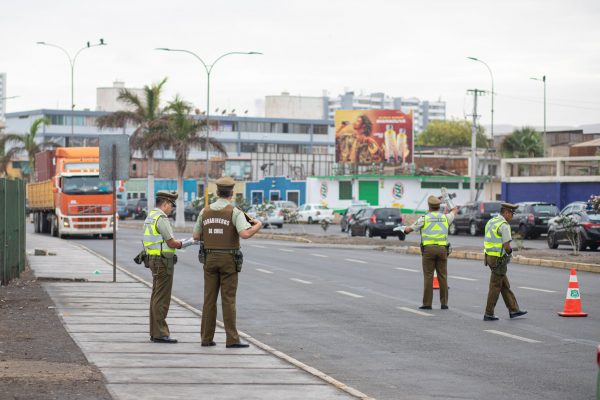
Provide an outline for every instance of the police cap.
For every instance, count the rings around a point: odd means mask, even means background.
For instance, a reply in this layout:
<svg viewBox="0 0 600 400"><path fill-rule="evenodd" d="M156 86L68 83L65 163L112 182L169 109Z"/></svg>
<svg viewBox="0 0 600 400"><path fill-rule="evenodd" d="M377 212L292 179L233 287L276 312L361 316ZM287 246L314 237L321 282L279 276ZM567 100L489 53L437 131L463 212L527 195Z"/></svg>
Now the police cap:
<svg viewBox="0 0 600 400"><path fill-rule="evenodd" d="M438 207L441 205L441 201L438 197L434 196L429 196L427 200L427 202L429 206Z"/></svg>
<svg viewBox="0 0 600 400"><path fill-rule="evenodd" d="M178 197L178 193L177 192L165 191L158 191L156 195L156 196L157 199L161 198L174 202L176 201Z"/></svg>
<svg viewBox="0 0 600 400"><path fill-rule="evenodd" d="M514 212L518 207L519 206L514 204L508 203L501 203L501 208L504 209Z"/></svg>
<svg viewBox="0 0 600 400"><path fill-rule="evenodd" d="M219 189L226 190L230 190L234 188L235 182L231 177L227 176L223 176L216 181L217 188Z"/></svg>

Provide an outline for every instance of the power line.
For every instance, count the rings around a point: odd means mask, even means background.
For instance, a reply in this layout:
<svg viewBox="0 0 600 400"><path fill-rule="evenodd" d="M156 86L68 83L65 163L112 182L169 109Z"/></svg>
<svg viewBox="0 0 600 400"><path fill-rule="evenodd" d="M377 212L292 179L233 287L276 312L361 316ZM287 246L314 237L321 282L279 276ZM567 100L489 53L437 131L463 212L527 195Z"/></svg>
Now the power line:
<svg viewBox="0 0 600 400"><path fill-rule="evenodd" d="M581 109L597 111L600 111L600 107L596 108L580 106L569 104L560 103L552 102L546 102L546 104L561 107ZM544 102L537 99L514 96L510 95L500 94L496 92L496 95L501 97L510 98L523 101L541 104ZM589 102L593 104L597 104L599 103Z"/></svg>

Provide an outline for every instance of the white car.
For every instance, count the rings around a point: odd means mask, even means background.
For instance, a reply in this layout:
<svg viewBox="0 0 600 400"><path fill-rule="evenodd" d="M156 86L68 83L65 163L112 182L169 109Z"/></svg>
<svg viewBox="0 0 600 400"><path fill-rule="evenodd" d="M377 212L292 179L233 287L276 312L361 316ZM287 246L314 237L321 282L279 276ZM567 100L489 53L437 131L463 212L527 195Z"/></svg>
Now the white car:
<svg viewBox="0 0 600 400"><path fill-rule="evenodd" d="M284 223L282 211L278 209L271 209L266 215L258 212L256 205L254 205L246 212L250 217L259 219L263 223L263 227L273 227L282 228Z"/></svg>
<svg viewBox="0 0 600 400"><path fill-rule="evenodd" d="M325 219L333 220L333 210L319 204L303 204L298 210L298 220L306 222L310 224L319 222Z"/></svg>

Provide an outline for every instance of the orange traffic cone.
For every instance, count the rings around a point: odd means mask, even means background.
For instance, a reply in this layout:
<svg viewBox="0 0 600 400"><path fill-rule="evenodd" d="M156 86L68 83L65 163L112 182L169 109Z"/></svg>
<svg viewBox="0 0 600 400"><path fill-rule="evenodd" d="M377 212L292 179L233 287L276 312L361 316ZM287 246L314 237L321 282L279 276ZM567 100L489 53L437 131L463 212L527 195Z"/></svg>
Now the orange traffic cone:
<svg viewBox="0 0 600 400"><path fill-rule="evenodd" d="M439 289L439 283L436 271L434 271L433 282L433 289Z"/></svg>
<svg viewBox="0 0 600 400"><path fill-rule="evenodd" d="M575 268L571 268L570 277L563 312L558 312L558 316L569 317L585 317L589 314L582 312L581 300L581 296L580 292Z"/></svg>

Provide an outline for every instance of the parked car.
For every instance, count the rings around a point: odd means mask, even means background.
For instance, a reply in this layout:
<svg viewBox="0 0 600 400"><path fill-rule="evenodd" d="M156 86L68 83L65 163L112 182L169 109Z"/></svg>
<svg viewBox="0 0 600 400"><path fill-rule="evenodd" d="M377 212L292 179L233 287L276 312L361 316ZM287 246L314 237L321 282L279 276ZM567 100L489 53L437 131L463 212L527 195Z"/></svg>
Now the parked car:
<svg viewBox="0 0 600 400"><path fill-rule="evenodd" d="M201 208L194 206L194 202L184 202L184 219L187 220L192 221L196 221L197 218L200 212ZM177 212L177 208L175 208L171 214L168 216L174 220L176 219Z"/></svg>
<svg viewBox="0 0 600 400"><path fill-rule="evenodd" d="M270 209L266 215L257 215L261 213L259 213L256 205L252 205L246 213L251 217L255 218L261 221L264 227L275 227L282 228L284 221L283 217L283 213L280 209L274 208Z"/></svg>
<svg viewBox="0 0 600 400"><path fill-rule="evenodd" d="M129 216L127 209L127 201L124 199L117 199L117 212L119 219L124 219Z"/></svg>
<svg viewBox="0 0 600 400"><path fill-rule="evenodd" d="M137 199L131 199L127 200L126 210L127 212L127 216L136 219L145 219L147 214L147 198L139 198Z"/></svg>
<svg viewBox="0 0 600 400"><path fill-rule="evenodd" d="M303 204L298 210L298 221L304 221L310 224L313 223L317 223L327 218L331 221L333 220L333 210L319 204Z"/></svg>
<svg viewBox="0 0 600 400"><path fill-rule="evenodd" d="M404 237L400 232L396 232L392 229L402 224L402 216L399 208L380 208L366 207L358 211L348 229L349 236L364 236L369 237L380 236L383 240L390 236L397 236L401 241Z"/></svg>
<svg viewBox="0 0 600 400"><path fill-rule="evenodd" d="M449 226L449 232L452 236L462 231L468 232L471 236L475 236L483 232L486 224L491 218L499 214L501 206L501 201L480 201L468 203L459 208L453 223Z"/></svg>
<svg viewBox="0 0 600 400"><path fill-rule="evenodd" d="M356 204L349 206L343 214L342 215L342 219L341 217L340 224L341 232L346 232L355 214L362 209L369 206L365 203L363 204Z"/></svg>
<svg viewBox="0 0 600 400"><path fill-rule="evenodd" d="M279 211L281 211L285 222L290 222L289 219L295 219L296 217L291 215L291 213L297 212L298 208L297 204L291 201L278 200L280 201L273 201L271 204Z"/></svg>
<svg viewBox="0 0 600 400"><path fill-rule="evenodd" d="M548 221L559 214L559 210L554 204L545 202L521 202L516 204L520 207L515 212L513 218L509 223L513 232L518 232L521 238L536 238L548 232Z"/></svg>
<svg viewBox="0 0 600 400"><path fill-rule="evenodd" d="M576 202L568 205L562 210L558 216L549 220L547 242L550 249L555 249L561 244L570 245L566 232L562 224L557 223L557 219L563 216L568 216L574 219L579 224L575 229L579 238L579 250L584 250L588 247L593 250L597 250L600 245L600 214L593 210L588 209L586 203L582 202Z"/></svg>

